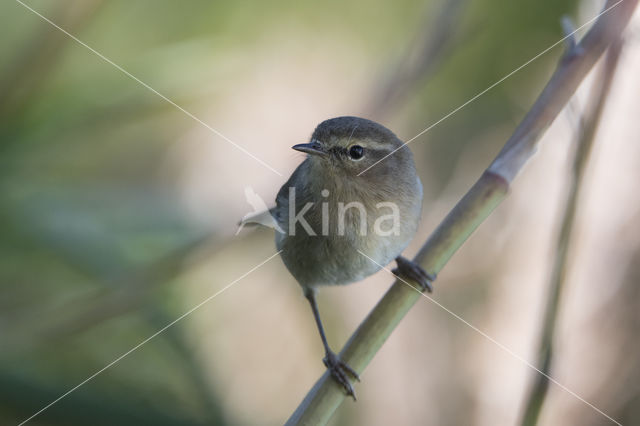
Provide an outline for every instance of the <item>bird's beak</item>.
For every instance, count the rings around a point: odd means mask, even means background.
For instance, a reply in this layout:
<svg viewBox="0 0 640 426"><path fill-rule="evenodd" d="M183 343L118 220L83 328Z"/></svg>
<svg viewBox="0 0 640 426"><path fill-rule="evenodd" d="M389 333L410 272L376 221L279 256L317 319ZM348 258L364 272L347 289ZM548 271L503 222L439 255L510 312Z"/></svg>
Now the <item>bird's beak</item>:
<svg viewBox="0 0 640 426"><path fill-rule="evenodd" d="M312 155L326 156L327 154L322 145L315 141L310 142L312 143L298 144L293 146L292 149Z"/></svg>

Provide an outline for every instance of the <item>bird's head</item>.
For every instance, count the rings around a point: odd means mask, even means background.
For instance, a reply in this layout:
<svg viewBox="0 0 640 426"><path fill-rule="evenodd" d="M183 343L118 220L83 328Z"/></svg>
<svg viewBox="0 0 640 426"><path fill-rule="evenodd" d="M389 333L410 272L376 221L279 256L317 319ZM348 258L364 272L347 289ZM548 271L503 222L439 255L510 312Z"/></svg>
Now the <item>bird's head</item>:
<svg viewBox="0 0 640 426"><path fill-rule="evenodd" d="M291 147L295 150L309 154L310 161L321 167L350 176L360 176L374 181L387 178L397 173L403 173L414 169L412 154L402 143L392 131L381 125L370 120L356 117L346 116L329 119L322 122L316 128L312 135L309 143L299 144Z"/></svg>

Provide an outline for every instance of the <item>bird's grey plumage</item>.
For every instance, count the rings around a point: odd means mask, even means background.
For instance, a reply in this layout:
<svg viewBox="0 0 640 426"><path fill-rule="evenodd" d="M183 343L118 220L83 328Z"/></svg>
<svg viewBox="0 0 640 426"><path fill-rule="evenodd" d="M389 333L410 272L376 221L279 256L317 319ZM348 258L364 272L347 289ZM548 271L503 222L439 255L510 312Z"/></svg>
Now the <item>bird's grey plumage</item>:
<svg viewBox="0 0 640 426"><path fill-rule="evenodd" d="M395 259L397 264L394 274L416 282L423 290L431 291L431 281L435 278L415 263L400 256L416 231L421 212L422 198L422 185L417 177L411 152L390 130L372 121L355 117L339 117L322 122L315 130L309 143L296 145L292 148L309 154L278 193L273 214L280 228L276 233L276 243L286 266L302 287L312 309L325 351L324 363L334 379L355 399L355 393L350 379L359 380L358 373L331 350L324 331L315 295L317 285L346 284L363 279ZM389 217L392 223L384 223Z"/></svg>
<svg viewBox="0 0 640 426"><path fill-rule="evenodd" d="M358 174L402 145L401 141L388 129L372 121L355 117L339 117L319 123L310 140L324 151L325 155L308 155L280 190L276 199L275 217L284 232L276 232L276 245L286 266L303 288L313 288L320 285L346 284L360 280L378 271L380 267L357 251L360 250L381 265L386 265L401 254L416 232L422 205L422 185L417 177L411 151L405 146L358 177ZM392 214L391 207L379 207L384 202L391 202L398 206L399 218L398 235L382 235L373 228L378 217ZM299 213L308 202L314 204L303 216L316 235L310 235L299 222L295 227L295 235L290 228L290 188L295 188L295 213ZM345 206L352 202L360 203L366 211L365 232L362 236L360 212L354 207L346 209L344 216L344 232L340 232L338 211L340 202ZM355 144L362 146L365 154L356 161L349 157L349 148ZM329 219L326 235L323 235L323 204ZM384 221L383 230L391 227L391 221Z"/></svg>

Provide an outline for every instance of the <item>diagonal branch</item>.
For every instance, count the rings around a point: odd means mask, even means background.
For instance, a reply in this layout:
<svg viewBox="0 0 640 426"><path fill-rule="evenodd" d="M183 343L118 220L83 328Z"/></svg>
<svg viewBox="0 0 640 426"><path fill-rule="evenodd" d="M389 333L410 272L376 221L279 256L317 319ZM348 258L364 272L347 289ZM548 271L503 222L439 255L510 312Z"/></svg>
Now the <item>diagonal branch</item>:
<svg viewBox="0 0 640 426"><path fill-rule="evenodd" d="M606 49L621 33L628 23L638 0L608 0L605 6L605 10L582 40L562 58L556 70L536 101L493 162L474 185L452 210L427 241L414 259L428 271L438 273L469 236L507 195L510 183L535 151L540 137L562 110L588 73ZM362 372L398 324L420 297L420 294L401 282L396 281L357 329L343 348L340 357L358 372ZM289 419L286 425L311 424L326 424L345 397L342 388L325 372Z"/></svg>

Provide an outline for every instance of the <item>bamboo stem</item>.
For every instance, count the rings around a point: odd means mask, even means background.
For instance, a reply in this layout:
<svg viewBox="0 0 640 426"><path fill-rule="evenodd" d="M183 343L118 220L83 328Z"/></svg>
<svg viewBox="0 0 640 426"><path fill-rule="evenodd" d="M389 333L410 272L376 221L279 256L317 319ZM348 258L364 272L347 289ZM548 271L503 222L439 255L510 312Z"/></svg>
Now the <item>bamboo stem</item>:
<svg viewBox="0 0 640 426"><path fill-rule="evenodd" d="M510 183L533 153L542 134L564 107L586 75L605 50L619 35L626 26L637 4L637 0L610 1L605 6L606 13L600 16L581 42L565 55L541 94L489 168L449 214L424 245L414 260L421 264L428 272L437 273L470 235L505 197ZM361 373L400 321L421 295L401 282L396 281L351 337L340 354L342 360ZM286 425L325 425L346 397L342 388L325 372L313 387L289 419Z"/></svg>

